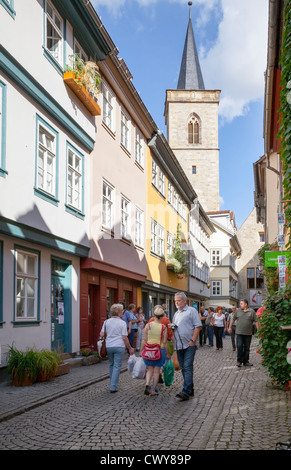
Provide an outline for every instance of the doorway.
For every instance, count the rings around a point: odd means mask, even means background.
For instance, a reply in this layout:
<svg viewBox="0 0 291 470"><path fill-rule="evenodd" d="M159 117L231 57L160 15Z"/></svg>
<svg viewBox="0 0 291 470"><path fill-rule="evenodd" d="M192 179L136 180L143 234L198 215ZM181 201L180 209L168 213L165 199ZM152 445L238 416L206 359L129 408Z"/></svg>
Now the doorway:
<svg viewBox="0 0 291 470"><path fill-rule="evenodd" d="M69 262L58 259L52 259L51 262L51 346L52 350L55 350L60 353L70 352L71 346L71 332L72 328L71 323L71 308L72 302L71 295L72 297L71 288L71 265Z"/></svg>

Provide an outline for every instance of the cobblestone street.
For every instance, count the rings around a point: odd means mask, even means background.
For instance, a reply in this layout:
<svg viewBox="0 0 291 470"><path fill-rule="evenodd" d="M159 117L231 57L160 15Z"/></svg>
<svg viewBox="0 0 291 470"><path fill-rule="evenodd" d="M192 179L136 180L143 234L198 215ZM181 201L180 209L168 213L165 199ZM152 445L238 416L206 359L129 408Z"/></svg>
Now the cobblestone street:
<svg viewBox="0 0 291 470"><path fill-rule="evenodd" d="M67 394L0 422L0 449L29 449L68 450L73 449L116 450L209 450L220 449L243 450L274 450L278 441L286 442L291 437L290 394L271 387L270 381L260 363L260 357L256 352L256 340L253 338L251 356L254 367L237 369L236 364L236 353L232 351L230 337L225 337L224 342L224 351L218 351L207 346L198 349L195 359L195 397L185 402L178 402L174 395L181 390L181 372L175 372L175 380L171 387L160 386L160 396L150 397L144 395L144 380L132 380L128 370L120 374L119 393L110 394L108 378ZM41 394L46 385L42 383L40 387L35 386L23 388L3 387L6 392L6 401L10 390L10 399L21 400L21 394ZM98 371L98 364L68 374L80 373ZM47 384L53 391L54 381Z"/></svg>

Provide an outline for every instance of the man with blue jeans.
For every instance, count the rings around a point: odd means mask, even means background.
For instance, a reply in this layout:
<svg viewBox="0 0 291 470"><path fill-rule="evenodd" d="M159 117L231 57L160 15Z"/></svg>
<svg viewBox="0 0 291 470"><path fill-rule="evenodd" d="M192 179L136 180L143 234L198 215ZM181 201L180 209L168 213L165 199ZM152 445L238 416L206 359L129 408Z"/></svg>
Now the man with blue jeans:
<svg viewBox="0 0 291 470"><path fill-rule="evenodd" d="M229 333L231 333L232 325L236 321L237 356L237 366L240 367L243 365L247 367L254 365L249 362L249 358L250 346L252 338L253 323L256 322L257 324L257 318L256 314L254 310L249 308L248 301L245 299L240 301L240 308L234 313L233 317L230 322L229 329Z"/></svg>
<svg viewBox="0 0 291 470"><path fill-rule="evenodd" d="M197 348L196 344L202 324L197 310L187 305L187 298L185 293L181 292L175 295L175 303L178 310L175 313L172 326L174 330L175 346L178 360L182 373L184 381L182 392L179 393L175 396L182 401L189 400L189 396L194 396L194 359Z"/></svg>

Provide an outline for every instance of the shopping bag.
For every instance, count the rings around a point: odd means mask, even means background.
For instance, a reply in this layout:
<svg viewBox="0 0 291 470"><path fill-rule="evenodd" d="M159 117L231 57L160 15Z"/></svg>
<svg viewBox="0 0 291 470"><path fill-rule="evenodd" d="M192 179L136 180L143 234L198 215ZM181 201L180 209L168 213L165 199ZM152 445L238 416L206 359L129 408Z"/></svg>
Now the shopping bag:
<svg viewBox="0 0 291 470"><path fill-rule="evenodd" d="M175 370L173 364L171 360L168 360L164 367L163 372L163 374L164 382L166 386L170 386L173 382L174 378L174 372Z"/></svg>
<svg viewBox="0 0 291 470"><path fill-rule="evenodd" d="M132 373L133 371L134 366L136 362L137 357L134 354L130 356L128 360L127 367L129 372Z"/></svg>
<svg viewBox="0 0 291 470"><path fill-rule="evenodd" d="M177 356L177 352L176 351L173 357L173 365L175 370L178 371L180 370L180 367Z"/></svg>
<svg viewBox="0 0 291 470"><path fill-rule="evenodd" d="M144 361L142 357L137 357L135 363L132 373L132 378L140 379L144 379L146 374L146 366Z"/></svg>

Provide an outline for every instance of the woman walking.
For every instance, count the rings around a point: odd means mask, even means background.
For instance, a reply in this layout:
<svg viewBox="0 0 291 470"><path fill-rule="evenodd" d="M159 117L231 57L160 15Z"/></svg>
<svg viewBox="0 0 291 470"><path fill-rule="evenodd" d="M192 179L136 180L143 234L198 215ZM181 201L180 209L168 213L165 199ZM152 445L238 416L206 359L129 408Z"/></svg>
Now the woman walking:
<svg viewBox="0 0 291 470"><path fill-rule="evenodd" d="M223 340L222 342L223 333L226 328L226 320L225 316L222 312L222 307L217 307L216 309L216 313L213 315L212 322L214 326L214 332L216 339L216 346L217 350L222 350L223 348Z"/></svg>
<svg viewBox="0 0 291 470"><path fill-rule="evenodd" d="M144 359L145 363L147 367L146 375L146 379L145 394L153 396L158 394L157 383L158 385L160 374L160 368L165 364L166 360L171 358L169 351L167 340L168 331L166 326L162 324L162 319L164 315L164 311L161 306L157 306L154 310L154 320L150 322L145 326L144 333L144 338L141 345L141 355L144 348L144 343L155 344L160 344L161 350L161 358L157 360L152 360ZM150 384L153 378L152 391L150 392L151 389Z"/></svg>
<svg viewBox="0 0 291 470"><path fill-rule="evenodd" d="M137 332L136 347L136 351L140 352L141 344L142 340L144 331L145 323L145 317L143 313L143 309L141 306L136 308L136 316L138 321L137 324Z"/></svg>
<svg viewBox="0 0 291 470"><path fill-rule="evenodd" d="M117 392L119 378L122 361L126 348L128 349L130 354L134 354L134 350L131 346L128 339L127 325L121 318L123 314L123 306L120 304L113 304L110 309L111 313L111 318L110 318L104 322L100 333L100 337L105 339L106 346L110 369L110 392L113 393Z"/></svg>

